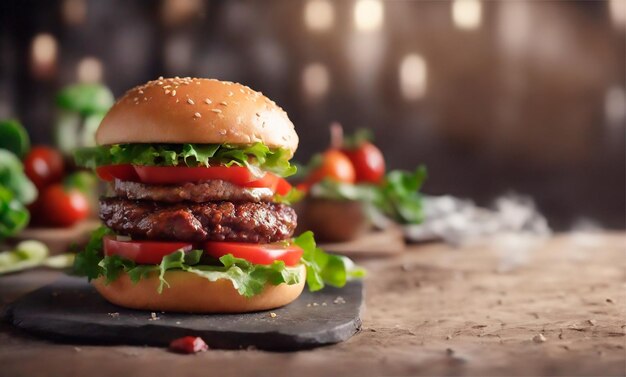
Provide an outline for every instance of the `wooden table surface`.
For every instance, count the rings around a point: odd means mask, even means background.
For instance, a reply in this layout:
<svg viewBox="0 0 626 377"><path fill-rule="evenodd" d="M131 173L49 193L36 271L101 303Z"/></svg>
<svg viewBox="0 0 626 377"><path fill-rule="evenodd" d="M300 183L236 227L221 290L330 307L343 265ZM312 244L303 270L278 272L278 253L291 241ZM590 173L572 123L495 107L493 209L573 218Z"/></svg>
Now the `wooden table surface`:
<svg viewBox="0 0 626 377"><path fill-rule="evenodd" d="M318 375L323 376L415 375L626 375L626 237L622 232L592 236L559 235L538 245L536 250L526 253L522 250L503 250L501 241L457 250L441 244L413 246L405 253L391 259L364 261L369 273L366 283L367 302L363 318L363 330L346 343L295 353L275 353L252 350L240 351L211 350L198 355L177 355L160 348L128 346L111 346L59 344L18 333L6 324L0 325L0 376L158 376ZM4 305L31 290L56 279L59 272L40 270L0 278L0 305ZM522 264L513 268L505 268L512 260Z"/></svg>

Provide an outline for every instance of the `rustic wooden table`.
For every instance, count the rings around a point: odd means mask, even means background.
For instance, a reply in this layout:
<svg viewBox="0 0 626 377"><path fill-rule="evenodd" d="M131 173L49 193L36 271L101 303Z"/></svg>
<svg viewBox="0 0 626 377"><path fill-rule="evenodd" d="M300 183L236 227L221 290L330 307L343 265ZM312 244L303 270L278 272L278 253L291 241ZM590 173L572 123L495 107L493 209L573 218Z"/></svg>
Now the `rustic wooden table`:
<svg viewBox="0 0 626 377"><path fill-rule="evenodd" d="M515 251L484 245L458 250L439 244L414 246L400 256L391 259L364 261L369 271L366 286L367 304L363 319L363 330L347 342L333 346L295 353L274 353L251 350L241 351L213 351L190 356L173 354L164 349L147 347L59 344L18 333L6 324L0 325L0 376L145 376L168 375L203 376L217 373L221 376L258 375L317 375L321 376L414 375L626 375L626 237L622 232L583 237L570 235L553 237L524 258L510 257ZM0 278L0 305L4 305L31 290L56 279L60 273L51 271L32 271ZM512 260L523 264L512 269L505 268Z"/></svg>

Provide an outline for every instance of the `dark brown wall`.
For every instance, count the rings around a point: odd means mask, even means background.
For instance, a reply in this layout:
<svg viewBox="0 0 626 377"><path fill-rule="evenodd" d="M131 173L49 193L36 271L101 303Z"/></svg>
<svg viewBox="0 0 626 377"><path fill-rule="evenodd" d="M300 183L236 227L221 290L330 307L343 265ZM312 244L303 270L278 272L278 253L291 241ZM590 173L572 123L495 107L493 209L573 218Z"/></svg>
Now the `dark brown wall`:
<svg viewBox="0 0 626 377"><path fill-rule="evenodd" d="M607 1L533 2L529 1L483 2L483 21L480 29L468 31L456 29L450 15L450 1L385 1L384 23L379 33L359 34L352 23L354 1L334 1L335 21L331 31L310 32L302 20L304 1L201 1L196 11L178 23L165 21L163 1L104 1L86 0L86 20L76 25L68 25L61 12L62 1L3 1L0 6L0 116L20 116L37 142L49 142L53 94L61 87L76 80L76 63L85 56L97 57L104 65L104 81L118 96L129 87L161 75L208 76L244 82L272 97L288 111L302 139L297 158L304 161L328 142L326 127L331 120L340 120L347 130L371 127L392 168L411 168L420 163L427 163L431 175L425 191L435 194L450 193L487 203L497 195L512 191L533 196L556 228L567 228L578 218L589 217L611 227L625 227L625 119L608 122L605 109L608 90L625 93L626 41L624 28L612 22ZM428 85L426 95L418 101L405 101L398 87L398 64L407 53L419 53L428 63ZM29 64L29 48L33 37L40 32L49 32L59 40L59 55L55 73L45 78L33 77ZM306 97L301 86L302 69L311 62L324 63L330 74L329 94L315 101Z"/></svg>

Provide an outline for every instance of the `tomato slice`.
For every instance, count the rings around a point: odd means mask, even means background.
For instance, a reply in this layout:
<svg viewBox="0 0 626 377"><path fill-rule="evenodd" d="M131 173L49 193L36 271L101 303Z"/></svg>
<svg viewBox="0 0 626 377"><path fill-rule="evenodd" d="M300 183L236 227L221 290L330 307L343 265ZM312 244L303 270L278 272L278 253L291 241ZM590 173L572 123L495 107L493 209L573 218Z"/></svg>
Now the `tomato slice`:
<svg viewBox="0 0 626 377"><path fill-rule="evenodd" d="M151 184L171 184L212 180L223 180L242 187L263 188L269 188L273 191L281 195L285 195L290 191L291 185L285 180L271 173L266 173L263 177L259 178L255 177L247 168L236 166L227 167L223 166L201 167L178 167L142 166L133 166L136 172L140 182Z"/></svg>
<svg viewBox="0 0 626 377"><path fill-rule="evenodd" d="M268 265L277 260L283 261L288 266L294 266L299 263L303 253L302 249L295 245L271 244L260 244L229 242L205 242L204 249L207 254L218 258L227 254L231 254L235 257L244 259L252 263L257 264Z"/></svg>
<svg viewBox="0 0 626 377"><path fill-rule="evenodd" d="M97 175L103 180L107 181L111 181L115 179L115 178L126 181L138 181L139 178L132 165L128 164L122 164L120 165L110 165L97 167L96 170Z"/></svg>
<svg viewBox="0 0 626 377"><path fill-rule="evenodd" d="M117 255L123 258L131 260L138 264L159 264L164 257L180 249L187 251L192 250L193 246L191 243L177 242L140 241L120 241L112 236L106 236L103 241L104 247L104 253L106 256Z"/></svg>
<svg viewBox="0 0 626 377"><path fill-rule="evenodd" d="M166 167L156 166L141 166L135 165L134 168L141 182L151 184L170 184L202 181L219 179L227 181L241 186L256 180L247 168L235 166L231 167L220 166L210 167L190 167L170 166Z"/></svg>

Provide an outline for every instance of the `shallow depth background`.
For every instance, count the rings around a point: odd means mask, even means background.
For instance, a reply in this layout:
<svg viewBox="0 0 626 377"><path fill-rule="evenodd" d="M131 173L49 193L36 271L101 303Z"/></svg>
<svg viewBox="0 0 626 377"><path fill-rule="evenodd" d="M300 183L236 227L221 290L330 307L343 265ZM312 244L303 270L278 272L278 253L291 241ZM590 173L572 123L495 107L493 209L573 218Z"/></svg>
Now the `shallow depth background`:
<svg viewBox="0 0 626 377"><path fill-rule="evenodd" d="M596 1L423 1L331 0L217 1L186 0L146 1L107 1L85 0L43 1L8 0L0 3L0 117L20 117L36 143L50 142L54 95L61 87L74 82L102 81L118 96L128 88L159 76L202 76L242 82L268 95L288 111L302 140L296 158L302 162L328 145L327 123L338 119L348 131L370 127L387 158L389 167L410 169L425 162L431 174L425 190L431 194L452 194L488 204L498 195L514 192L531 196L555 229L568 229L586 218L610 228L626 228L625 159L626 129L626 0Z"/></svg>

